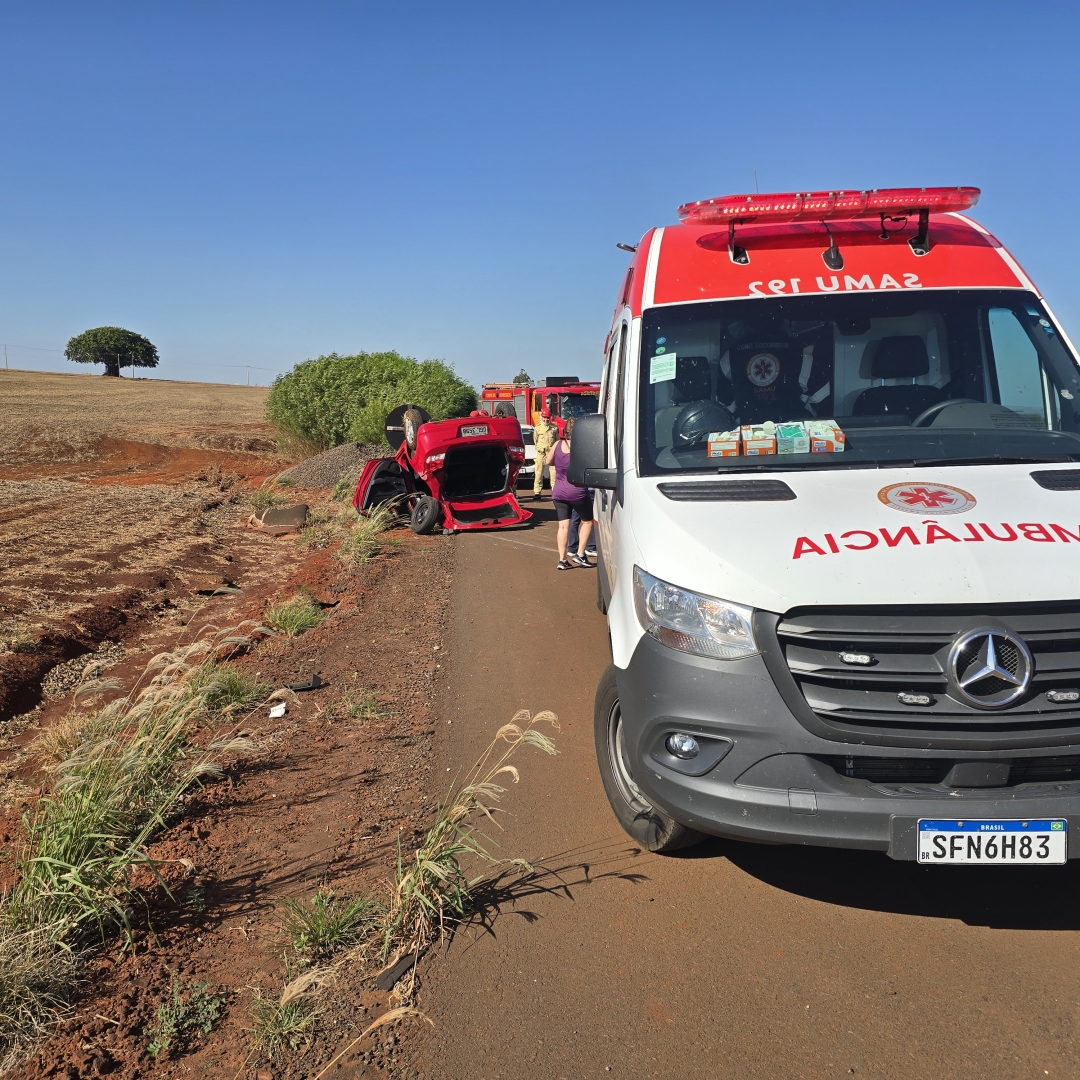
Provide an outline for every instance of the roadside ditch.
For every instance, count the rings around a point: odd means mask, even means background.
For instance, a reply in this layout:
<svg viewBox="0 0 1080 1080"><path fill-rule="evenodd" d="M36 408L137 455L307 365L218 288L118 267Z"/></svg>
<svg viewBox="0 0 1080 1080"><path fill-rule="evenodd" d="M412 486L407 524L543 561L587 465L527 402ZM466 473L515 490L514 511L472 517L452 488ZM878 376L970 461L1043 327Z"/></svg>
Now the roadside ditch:
<svg viewBox="0 0 1080 1080"><path fill-rule="evenodd" d="M201 576L189 566L156 596L133 585L127 602L112 592L113 622L99 627L73 618L75 645L57 642L52 652L7 655L33 657L42 668L23 664L28 685L56 660L106 643L98 675L119 685L96 696L97 708L129 692L152 657L224 627L263 623L275 603L300 597L318 606L322 622L295 637L268 637L229 656L227 666L267 688L319 682L318 689L294 692L245 714L233 733L258 748L257 753L221 754L223 773L190 789L181 809L145 850L159 865L161 884L144 875L140 890L150 907L133 913L131 942L111 934L93 947L71 1010L53 1036L13 1075L23 1078L109 1076L133 1080L153 1073L312 1078L370 1023L403 999L374 987L368 973L338 967L334 989L307 1010L310 1020L280 1038L272 1055L252 1044L261 1002L279 1002L283 987L306 969L286 924L290 901L308 910L333 892L332 905L370 893L423 836L449 778L432 776L435 688L442 663L452 567L453 538L414 536L408 529L393 529L363 558L341 558L333 529L318 525L340 509L321 492L289 491L321 513L301 539L240 534L246 557L219 548ZM59 680L54 698L16 721L4 757L7 770L0 834L10 855L2 886L12 885L10 859L26 835L26 816L51 782L33 743L72 710L71 680ZM398 1025L387 1025L363 1042L349 1065L405 1077ZM238 507L223 499L222 541L237 541ZM271 720L270 706L285 703L286 715ZM177 1029L162 1047L162 1025Z"/></svg>

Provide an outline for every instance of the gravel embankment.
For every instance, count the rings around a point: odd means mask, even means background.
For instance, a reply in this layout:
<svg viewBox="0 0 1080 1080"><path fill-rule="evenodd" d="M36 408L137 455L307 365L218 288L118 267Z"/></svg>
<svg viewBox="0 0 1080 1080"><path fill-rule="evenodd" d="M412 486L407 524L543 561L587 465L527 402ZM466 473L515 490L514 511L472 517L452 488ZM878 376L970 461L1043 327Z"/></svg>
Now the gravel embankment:
<svg viewBox="0 0 1080 1080"><path fill-rule="evenodd" d="M294 487L304 489L333 489L344 476L358 477L363 465L371 459L393 454L389 448L357 443L346 443L306 460L279 476L278 483L291 483Z"/></svg>
<svg viewBox="0 0 1080 1080"><path fill-rule="evenodd" d="M75 688L84 678L90 679L98 676L108 667L122 660L126 654L125 646L117 642L103 641L95 653L82 655L53 667L44 678L41 685L43 696L48 700L57 700Z"/></svg>

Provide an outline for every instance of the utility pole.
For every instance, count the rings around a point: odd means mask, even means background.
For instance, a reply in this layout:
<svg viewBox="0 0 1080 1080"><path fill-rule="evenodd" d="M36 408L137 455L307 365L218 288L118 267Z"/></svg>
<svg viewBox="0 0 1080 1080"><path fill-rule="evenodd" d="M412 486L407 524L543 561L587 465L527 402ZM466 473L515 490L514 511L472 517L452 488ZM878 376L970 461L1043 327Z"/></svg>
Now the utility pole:
<svg viewBox="0 0 1080 1080"><path fill-rule="evenodd" d="M248 366L247 369L247 385L250 386L250 366Z"/></svg>
<svg viewBox="0 0 1080 1080"><path fill-rule="evenodd" d="M5 370L9 370L8 363L8 355L7 350L8 346L5 342L4 348L5 352Z"/></svg>

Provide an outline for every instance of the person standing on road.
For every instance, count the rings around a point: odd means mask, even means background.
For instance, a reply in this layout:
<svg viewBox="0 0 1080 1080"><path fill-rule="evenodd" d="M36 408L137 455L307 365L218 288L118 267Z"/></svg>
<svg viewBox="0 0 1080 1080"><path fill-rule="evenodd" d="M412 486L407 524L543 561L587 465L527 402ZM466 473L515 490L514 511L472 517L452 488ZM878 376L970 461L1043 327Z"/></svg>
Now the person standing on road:
<svg viewBox="0 0 1080 1080"><path fill-rule="evenodd" d="M533 495L534 501L541 498L544 468L549 454L557 439L557 433L555 427L550 423L550 411L545 407L542 411L539 423L535 424L534 433L535 457ZM553 479L550 486L554 487Z"/></svg>
<svg viewBox="0 0 1080 1080"><path fill-rule="evenodd" d="M581 518L578 512L574 510L570 523L568 542L568 550L575 550L578 546ZM589 537L585 550L586 556L596 559L596 544L595 533ZM588 501L593 505L593 489L586 489Z"/></svg>
<svg viewBox="0 0 1080 1080"><path fill-rule="evenodd" d="M570 445L574 421L571 417L566 422L563 436L547 454L546 463L554 469L555 479L552 490L552 498L557 511L558 527L557 540L559 555L558 570L570 570L573 566L590 567L585 551L592 529L593 516L592 501L586 488L570 484L566 478L566 469L569 463ZM575 510L580 516L581 522L578 551L568 555L568 545L570 518Z"/></svg>

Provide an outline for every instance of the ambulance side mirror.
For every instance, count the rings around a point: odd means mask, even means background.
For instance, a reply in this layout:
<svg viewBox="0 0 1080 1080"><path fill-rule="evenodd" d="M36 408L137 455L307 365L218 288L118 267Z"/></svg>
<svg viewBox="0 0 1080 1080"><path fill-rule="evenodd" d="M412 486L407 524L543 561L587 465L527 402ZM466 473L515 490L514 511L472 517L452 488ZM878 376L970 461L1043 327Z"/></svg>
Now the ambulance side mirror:
<svg viewBox="0 0 1080 1080"><path fill-rule="evenodd" d="M607 468L606 451L606 418L602 413L579 416L574 423L570 447L570 458L567 470L567 478L570 484L589 488L614 490L617 485L617 469Z"/></svg>

